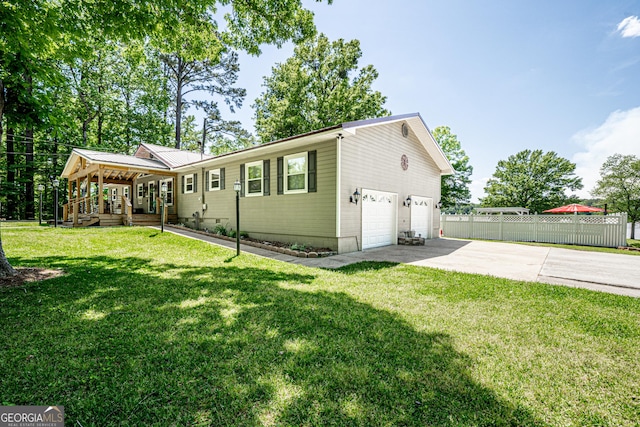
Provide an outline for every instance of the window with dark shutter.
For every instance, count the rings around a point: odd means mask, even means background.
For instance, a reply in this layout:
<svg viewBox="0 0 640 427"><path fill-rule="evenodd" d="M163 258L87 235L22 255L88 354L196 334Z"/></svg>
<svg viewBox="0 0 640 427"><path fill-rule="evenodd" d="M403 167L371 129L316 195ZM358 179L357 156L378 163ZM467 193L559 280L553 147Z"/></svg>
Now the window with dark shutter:
<svg viewBox="0 0 640 427"><path fill-rule="evenodd" d="M317 192L317 151L313 150L308 152L308 192Z"/></svg>
<svg viewBox="0 0 640 427"><path fill-rule="evenodd" d="M278 157L277 160L277 194L280 195L284 194L284 176L283 157Z"/></svg>
<svg viewBox="0 0 640 427"><path fill-rule="evenodd" d="M264 160L263 165L263 195L265 196L269 196L270 194L270 160Z"/></svg>
<svg viewBox="0 0 640 427"><path fill-rule="evenodd" d="M196 173L194 174L193 175L193 191L194 193L198 191L197 188L197 180L198 174Z"/></svg>
<svg viewBox="0 0 640 427"><path fill-rule="evenodd" d="M206 171L205 176L205 191L209 191L210 187L209 181L210 177L210 172L208 171Z"/></svg>
<svg viewBox="0 0 640 427"><path fill-rule="evenodd" d="M245 196L245 166L246 165L242 164L240 166L240 179L241 187L240 196L243 197Z"/></svg>
<svg viewBox="0 0 640 427"><path fill-rule="evenodd" d="M225 189L225 168L221 168L220 171L220 189L223 190Z"/></svg>

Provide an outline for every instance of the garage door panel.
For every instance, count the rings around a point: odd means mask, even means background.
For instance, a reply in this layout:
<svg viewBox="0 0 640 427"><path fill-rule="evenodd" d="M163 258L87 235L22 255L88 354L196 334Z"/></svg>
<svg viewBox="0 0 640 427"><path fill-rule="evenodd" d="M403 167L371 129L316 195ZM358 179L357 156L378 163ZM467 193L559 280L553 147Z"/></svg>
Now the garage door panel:
<svg viewBox="0 0 640 427"><path fill-rule="evenodd" d="M416 236L420 235L421 237L430 238L432 219L432 212L433 202L432 198L417 196L411 196L411 207L410 218L411 228L415 233Z"/></svg>
<svg viewBox="0 0 640 427"><path fill-rule="evenodd" d="M397 206L395 194L371 190L363 190L362 203L362 235L363 243L362 248L365 249L389 245L393 244L396 236L396 214Z"/></svg>

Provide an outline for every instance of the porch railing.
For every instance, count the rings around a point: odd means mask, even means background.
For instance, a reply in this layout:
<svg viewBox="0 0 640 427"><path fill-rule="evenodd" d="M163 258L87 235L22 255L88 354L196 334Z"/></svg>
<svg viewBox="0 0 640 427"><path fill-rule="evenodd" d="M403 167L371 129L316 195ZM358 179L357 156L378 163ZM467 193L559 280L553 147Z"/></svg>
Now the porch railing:
<svg viewBox="0 0 640 427"><path fill-rule="evenodd" d="M126 225L131 226L133 225L133 210L131 201L125 196L121 196L122 200L121 206L122 204L124 211L125 216L126 214Z"/></svg>
<svg viewBox="0 0 640 427"><path fill-rule="evenodd" d="M77 222L79 215L88 215L93 214L98 212L98 199L97 195L95 196L78 198L69 200L69 202L63 205L63 220L68 221L70 217L73 218L74 222Z"/></svg>

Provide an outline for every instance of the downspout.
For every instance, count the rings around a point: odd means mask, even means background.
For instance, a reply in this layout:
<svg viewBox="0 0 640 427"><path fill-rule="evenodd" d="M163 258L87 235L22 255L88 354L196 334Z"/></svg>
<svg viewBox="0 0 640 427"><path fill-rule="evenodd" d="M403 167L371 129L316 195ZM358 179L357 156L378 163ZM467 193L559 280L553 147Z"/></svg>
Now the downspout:
<svg viewBox="0 0 640 427"><path fill-rule="evenodd" d="M343 137L340 132L336 138L336 237L339 238L341 237L341 173L341 144Z"/></svg>
<svg viewBox="0 0 640 427"><path fill-rule="evenodd" d="M206 203L205 198L205 187L206 183L205 182L206 176L204 167L201 168L202 174L201 197L202 209L202 218L204 219L205 212L204 205ZM208 207L207 205L207 209L208 211Z"/></svg>

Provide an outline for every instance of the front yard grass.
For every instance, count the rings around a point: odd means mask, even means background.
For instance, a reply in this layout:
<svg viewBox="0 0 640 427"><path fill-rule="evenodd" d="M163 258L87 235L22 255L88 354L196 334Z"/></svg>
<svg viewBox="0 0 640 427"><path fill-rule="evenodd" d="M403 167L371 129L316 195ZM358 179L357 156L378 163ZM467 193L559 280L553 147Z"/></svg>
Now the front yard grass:
<svg viewBox="0 0 640 427"><path fill-rule="evenodd" d="M0 289L0 405L64 405L68 426L145 425L267 426L272 425L341 426L637 426L640 418L640 300L572 288L493 278L390 263L362 263L331 271L297 266L233 251L147 228L56 229L34 226L2 229L2 244L14 267L61 268L67 275L17 288Z"/></svg>

